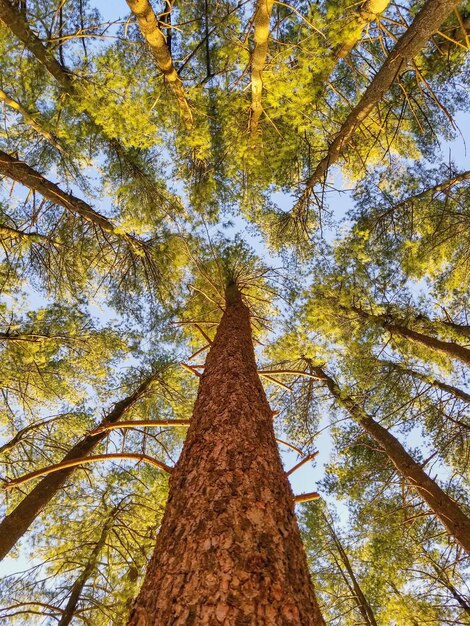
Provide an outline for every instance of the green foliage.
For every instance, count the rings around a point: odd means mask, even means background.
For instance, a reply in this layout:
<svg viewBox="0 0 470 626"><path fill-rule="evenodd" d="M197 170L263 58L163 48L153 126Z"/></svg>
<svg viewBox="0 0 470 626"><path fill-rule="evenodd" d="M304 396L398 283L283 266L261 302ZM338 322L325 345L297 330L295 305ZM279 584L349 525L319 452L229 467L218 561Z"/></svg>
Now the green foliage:
<svg viewBox="0 0 470 626"><path fill-rule="evenodd" d="M457 346L469 347L469 178L452 181L464 168L449 161L442 143L459 137L454 118L468 122L468 42L470 4L463 1L408 65L400 65L393 84L342 147L337 165L307 196L304 211L292 211L315 167L395 45L424 3L350 2L343 0L275 2L263 78L262 113L256 134L250 132L253 3L224 0L213 2L181 0L158 18L195 120L192 129L182 124L178 103L123 1L121 19L105 22L94 2L11 1L70 82L68 88L7 25L0 23L0 88L19 105L15 108L3 97L0 146L113 222L110 233L73 211L11 181L0 167L0 477L7 480L57 463L153 371L151 388L126 412L124 420L190 419L198 386L190 366L202 364L223 311L226 286L236 281L251 312L259 368L278 371L269 379L263 378L275 414L275 434L304 452L321 451L313 474L322 500L303 506L299 513L312 574L328 626L365 624L387 626L468 624L468 559L382 450L340 404L347 397L394 435L447 493L469 512L469 376L453 355L409 339L400 328ZM108 459L81 467L72 474L12 553L20 561L30 559L32 567L0 582L0 620L6 624L52 624L60 619L74 590L80 586L72 623L94 626L122 625L142 580L160 524L168 492L167 476L144 462ZM94 452L148 455L173 466L184 442L185 427L145 427L110 430ZM37 483L33 481L6 493L4 511L11 511ZM321 365L340 385L340 397L334 399L314 370Z"/></svg>

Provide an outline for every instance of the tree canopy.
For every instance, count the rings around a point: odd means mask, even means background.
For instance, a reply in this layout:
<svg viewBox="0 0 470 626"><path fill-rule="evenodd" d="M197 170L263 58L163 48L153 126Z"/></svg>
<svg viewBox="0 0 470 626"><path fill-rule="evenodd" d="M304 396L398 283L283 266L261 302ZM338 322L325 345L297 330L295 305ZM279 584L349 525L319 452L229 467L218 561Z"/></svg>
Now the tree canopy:
<svg viewBox="0 0 470 626"><path fill-rule="evenodd" d="M321 610L328 626L388 626L470 624L470 305L470 176L466 146L470 124L470 2L452 0L366 1L311 0L129 0L111 3L95 0L0 0L0 450L1 499L0 553L6 572L0 583L2 624L123 625L144 576L168 496L168 476L181 453L204 361L224 309L224 285L236 280L250 309L259 370L274 412L275 434L298 497L297 511Z"/></svg>

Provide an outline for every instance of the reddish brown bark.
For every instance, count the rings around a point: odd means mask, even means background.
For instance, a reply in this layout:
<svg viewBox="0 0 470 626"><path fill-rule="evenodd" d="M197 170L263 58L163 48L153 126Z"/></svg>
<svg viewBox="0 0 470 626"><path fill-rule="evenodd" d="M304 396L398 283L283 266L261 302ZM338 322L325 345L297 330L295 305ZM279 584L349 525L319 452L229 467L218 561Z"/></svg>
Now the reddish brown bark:
<svg viewBox="0 0 470 626"><path fill-rule="evenodd" d="M187 438L180 458L170 480L170 495L154 554L141 590L130 616L128 626L237 625L263 624L315 626L324 625L311 585L305 556L294 512L293 496L277 450L272 423L272 414L257 372L252 342L249 312L236 288L228 287L226 308L208 356Z"/></svg>

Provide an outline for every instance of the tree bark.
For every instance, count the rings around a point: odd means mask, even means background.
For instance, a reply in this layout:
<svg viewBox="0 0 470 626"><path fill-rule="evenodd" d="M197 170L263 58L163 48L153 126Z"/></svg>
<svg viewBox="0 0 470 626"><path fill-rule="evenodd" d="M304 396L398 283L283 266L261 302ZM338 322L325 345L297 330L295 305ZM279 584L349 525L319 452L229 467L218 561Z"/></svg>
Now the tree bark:
<svg viewBox="0 0 470 626"><path fill-rule="evenodd" d="M250 124L250 130L252 134L256 133L262 110L262 90L263 86L262 75L266 60L268 49L269 27L274 0L258 0L255 11L254 26L254 47L251 56L251 82L252 98Z"/></svg>
<svg viewBox="0 0 470 626"><path fill-rule="evenodd" d="M178 102L181 116L186 127L189 129L193 126L193 117L185 92L183 84L174 66L172 58L164 36L159 27L158 20L148 0L126 0L129 7L137 19L141 31L160 70L169 84Z"/></svg>
<svg viewBox="0 0 470 626"><path fill-rule="evenodd" d="M452 385L443 382L431 376L392 361L378 359L377 364L394 370L417 379L437 389L444 391L469 404L470 404L470 394Z"/></svg>
<svg viewBox="0 0 470 626"><path fill-rule="evenodd" d="M470 519L454 500L447 495L424 471L419 463L415 461L396 438L385 428L375 421L349 396L343 393L335 381L323 371L321 367L314 366L313 369L318 375L322 375L326 385L334 398L364 429L382 448L399 472L419 494L442 523L447 530L470 555Z"/></svg>
<svg viewBox="0 0 470 626"><path fill-rule="evenodd" d="M28 165L12 156L0 150L0 173L5 175L28 188L37 191L48 200L74 214L91 223L105 232L124 240L133 247L138 248L144 243L132 235L125 233L120 233L119 228L107 218L93 209L89 204L69 193L63 191L54 183L48 180Z"/></svg>
<svg viewBox="0 0 470 626"><path fill-rule="evenodd" d="M358 608L365 621L368 626L377 626L377 622L373 611L359 584L348 556L334 528L327 518L325 514L322 514L323 518L326 523L335 546L351 581L351 586L349 585L356 598Z"/></svg>
<svg viewBox="0 0 470 626"><path fill-rule="evenodd" d="M237 286L227 287L226 307L207 360L184 449L170 479L170 496L153 555L140 593L129 618L128 626L233 625L265 624L315 626L324 625L309 577L307 563L294 513L293 496L281 462L273 431L272 414L257 372L251 334L249 310L244 304Z"/></svg>
<svg viewBox="0 0 470 626"><path fill-rule="evenodd" d="M53 146L58 150L62 152L63 148L57 138L50 132L38 123L33 115L24 107L19 102L15 100L0 88L0 101L4 102L7 106L21 114L22 117L25 124L31 127L34 131L40 135Z"/></svg>
<svg viewBox="0 0 470 626"><path fill-rule="evenodd" d="M355 28L343 42L337 45L334 51L334 58L335 62L346 57L360 40L363 30L381 14L385 11L391 0L366 0L359 5L354 12Z"/></svg>
<svg viewBox="0 0 470 626"><path fill-rule="evenodd" d="M72 75L58 62L50 51L31 29L23 13L13 6L9 0L0 0L0 20L13 32L16 37L22 41L25 46L44 66L51 75L60 83L62 87L67 93L72 94L75 92L73 82Z"/></svg>
<svg viewBox="0 0 470 626"><path fill-rule="evenodd" d="M334 139L329 145L325 157L321 160L308 180L304 192L294 208L294 213L302 211L306 204L314 186L323 180L330 166L337 162L349 144L356 128L367 118L391 87L402 68L419 53L429 39L439 28L442 23L453 10L457 4L457 0L428 0L425 4L412 23L399 40L367 88L360 100L347 117Z"/></svg>
<svg viewBox="0 0 470 626"><path fill-rule="evenodd" d="M78 604L87 581L97 566L100 554L104 547L109 533L113 526L116 514L120 508L118 504L109 514L104 523L100 536L93 549L85 566L73 585L66 605L59 622L57 626L69 626L74 616Z"/></svg>
<svg viewBox="0 0 470 626"><path fill-rule="evenodd" d="M328 297L324 301L332 301L341 311L355 313L364 320L368 320L381 326L393 335L397 335L413 343L417 343L454 359L458 359L466 365L470 365L470 349L453 342L444 341L420 332L415 331L403 325L403 323L395 321L388 315L384 315L369 313L358 307L342 305L334 298Z"/></svg>
<svg viewBox="0 0 470 626"><path fill-rule="evenodd" d="M447 342L412 330L402 325L382 321L382 326L392 334L397 334L410 341L416 343L423 345L437 352L442 353L451 358L457 359L467 365L470 365L470 349L459 345L453 342Z"/></svg>
<svg viewBox="0 0 470 626"><path fill-rule="evenodd" d="M70 467L51 474L42 479L26 497L0 522L0 560L4 558L28 529L41 512L74 472L76 468ZM149 389L156 376L152 375L143 381L137 389L126 398L116 403L113 409L101 422L100 426L116 422L122 418L127 412ZM107 435L106 430L99 433L86 435L73 446L62 461L74 460L89 455Z"/></svg>

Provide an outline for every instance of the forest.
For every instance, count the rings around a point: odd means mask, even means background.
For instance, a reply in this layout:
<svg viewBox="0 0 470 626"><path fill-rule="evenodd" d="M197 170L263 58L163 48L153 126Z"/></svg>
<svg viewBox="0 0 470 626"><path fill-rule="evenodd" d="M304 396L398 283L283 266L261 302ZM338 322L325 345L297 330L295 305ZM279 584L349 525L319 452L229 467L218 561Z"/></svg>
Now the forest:
<svg viewBox="0 0 470 626"><path fill-rule="evenodd" d="M9 626L470 626L470 0L0 0L0 623Z"/></svg>

